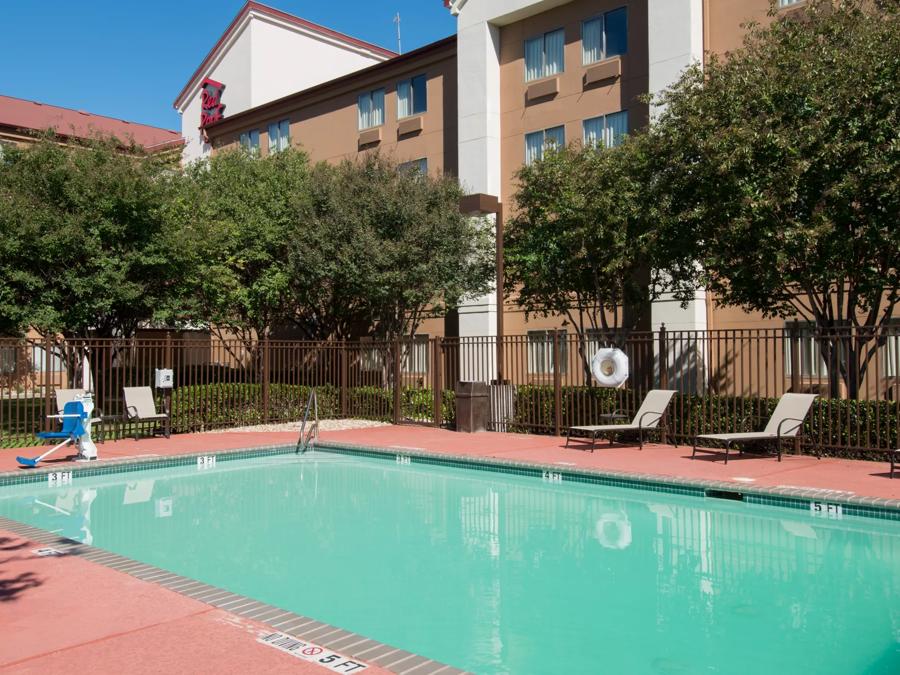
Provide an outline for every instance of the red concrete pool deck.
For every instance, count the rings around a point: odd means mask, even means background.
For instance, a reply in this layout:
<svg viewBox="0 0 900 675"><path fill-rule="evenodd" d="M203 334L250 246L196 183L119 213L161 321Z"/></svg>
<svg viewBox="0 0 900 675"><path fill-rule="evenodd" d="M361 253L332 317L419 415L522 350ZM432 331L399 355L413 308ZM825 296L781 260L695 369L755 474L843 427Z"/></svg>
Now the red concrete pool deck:
<svg viewBox="0 0 900 675"><path fill-rule="evenodd" d="M72 556L39 556L31 552L41 545L0 529L0 670L3 674L84 672L101 674L198 673L295 673L316 675L334 672L257 642L257 637L273 631L259 623L248 620L121 572ZM382 675L389 671L373 666L364 672Z"/></svg>
<svg viewBox="0 0 900 675"><path fill-rule="evenodd" d="M382 426L371 428L322 432L321 440L396 449L413 449L442 454L465 455L572 467L704 480L731 481L737 486L810 488L851 492L853 496L883 499L900 499L900 479L890 480L888 462L786 455L780 463L775 458L733 454L726 466L722 454L700 454L691 460L691 447L647 444L642 451L633 445L610 445L600 441L592 454L587 445L579 443L566 448L564 437L500 433L464 434L436 428L413 426ZM298 432L229 432L181 435L170 438L125 439L98 445L101 460L173 455L296 443ZM16 470L18 466L15 459L16 454L36 455L41 452L37 447L21 450L0 450L0 472ZM69 463L62 457L45 465L60 466Z"/></svg>

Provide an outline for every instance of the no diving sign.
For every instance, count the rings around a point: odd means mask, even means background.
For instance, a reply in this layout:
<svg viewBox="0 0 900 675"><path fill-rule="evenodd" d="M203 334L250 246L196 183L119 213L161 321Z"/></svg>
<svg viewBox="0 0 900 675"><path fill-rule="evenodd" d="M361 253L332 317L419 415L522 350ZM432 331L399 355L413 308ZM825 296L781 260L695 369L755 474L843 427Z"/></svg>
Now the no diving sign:
<svg viewBox="0 0 900 675"><path fill-rule="evenodd" d="M307 661L316 663L338 673L358 673L368 668L366 664L350 659L330 650L298 639L282 633L272 633L258 639L259 642L269 645L289 654Z"/></svg>

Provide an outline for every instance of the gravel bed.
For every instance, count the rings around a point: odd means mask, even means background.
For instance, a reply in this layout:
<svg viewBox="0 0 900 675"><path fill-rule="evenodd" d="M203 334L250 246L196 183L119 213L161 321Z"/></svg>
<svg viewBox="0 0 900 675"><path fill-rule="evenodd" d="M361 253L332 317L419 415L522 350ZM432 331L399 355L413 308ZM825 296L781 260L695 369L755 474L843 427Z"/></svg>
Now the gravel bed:
<svg viewBox="0 0 900 675"><path fill-rule="evenodd" d="M388 423L375 421L356 419L326 419L319 422L319 431L334 431L388 426ZM274 424L268 424L213 430L206 433L258 432L299 431L303 422L294 422Z"/></svg>

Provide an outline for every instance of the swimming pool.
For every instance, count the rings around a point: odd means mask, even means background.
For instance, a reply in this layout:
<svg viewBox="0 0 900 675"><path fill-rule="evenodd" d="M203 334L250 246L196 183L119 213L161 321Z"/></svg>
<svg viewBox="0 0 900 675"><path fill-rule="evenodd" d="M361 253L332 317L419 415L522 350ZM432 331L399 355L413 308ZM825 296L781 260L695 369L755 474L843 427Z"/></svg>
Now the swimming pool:
<svg viewBox="0 0 900 675"><path fill-rule="evenodd" d="M76 476L72 484L56 487L34 484L0 488L0 514L323 621L476 673L900 673L900 522L848 516L836 521L804 511L624 488L561 482L558 475L522 476L372 458L316 451L301 457L287 455L96 476Z"/></svg>

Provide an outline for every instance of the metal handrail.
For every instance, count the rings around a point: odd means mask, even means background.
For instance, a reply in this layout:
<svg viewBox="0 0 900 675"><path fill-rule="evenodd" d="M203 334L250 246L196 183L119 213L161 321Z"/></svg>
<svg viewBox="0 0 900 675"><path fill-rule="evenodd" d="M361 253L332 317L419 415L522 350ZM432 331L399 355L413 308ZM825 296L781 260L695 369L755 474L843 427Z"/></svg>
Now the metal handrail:
<svg viewBox="0 0 900 675"><path fill-rule="evenodd" d="M317 399L316 388L312 388L306 406L301 426L300 435L295 450L295 454L304 454L318 440L319 424L318 406ZM313 412L314 420L307 432L306 426L310 419L310 412Z"/></svg>

